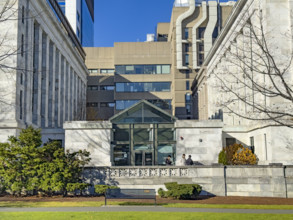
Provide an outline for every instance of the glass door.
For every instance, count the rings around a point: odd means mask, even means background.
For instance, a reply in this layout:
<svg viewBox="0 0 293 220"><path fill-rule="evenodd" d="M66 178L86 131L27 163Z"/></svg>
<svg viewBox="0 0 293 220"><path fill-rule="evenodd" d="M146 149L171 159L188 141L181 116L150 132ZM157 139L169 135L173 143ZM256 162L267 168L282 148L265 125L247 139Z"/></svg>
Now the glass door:
<svg viewBox="0 0 293 220"><path fill-rule="evenodd" d="M135 159L134 157L135 161L135 166L142 166L143 164L143 152L141 151L139 152L135 152Z"/></svg>

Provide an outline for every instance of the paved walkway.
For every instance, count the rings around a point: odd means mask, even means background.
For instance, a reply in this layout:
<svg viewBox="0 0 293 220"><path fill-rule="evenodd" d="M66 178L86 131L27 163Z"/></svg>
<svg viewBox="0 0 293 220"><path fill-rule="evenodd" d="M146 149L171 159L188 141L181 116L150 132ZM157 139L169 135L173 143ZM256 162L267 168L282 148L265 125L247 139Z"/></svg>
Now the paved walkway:
<svg viewBox="0 0 293 220"><path fill-rule="evenodd" d="M200 212L223 213L244 213L265 214L293 214L293 210L276 210L254 209L221 209L199 208L167 208L163 207L143 206L110 206L104 207L47 207L41 208L43 207L37 208L10 208L0 207L0 212Z"/></svg>

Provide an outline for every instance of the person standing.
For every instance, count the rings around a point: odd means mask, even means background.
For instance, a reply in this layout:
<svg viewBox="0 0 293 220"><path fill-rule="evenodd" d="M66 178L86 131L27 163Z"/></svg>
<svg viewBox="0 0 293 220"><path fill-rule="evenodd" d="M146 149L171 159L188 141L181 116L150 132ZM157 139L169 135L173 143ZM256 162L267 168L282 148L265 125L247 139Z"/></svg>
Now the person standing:
<svg viewBox="0 0 293 220"><path fill-rule="evenodd" d="M189 155L188 159L186 161L186 165L193 165L193 160L191 159L191 155Z"/></svg>
<svg viewBox="0 0 293 220"><path fill-rule="evenodd" d="M186 166L186 161L185 154L183 154L182 157L179 162L179 166Z"/></svg>

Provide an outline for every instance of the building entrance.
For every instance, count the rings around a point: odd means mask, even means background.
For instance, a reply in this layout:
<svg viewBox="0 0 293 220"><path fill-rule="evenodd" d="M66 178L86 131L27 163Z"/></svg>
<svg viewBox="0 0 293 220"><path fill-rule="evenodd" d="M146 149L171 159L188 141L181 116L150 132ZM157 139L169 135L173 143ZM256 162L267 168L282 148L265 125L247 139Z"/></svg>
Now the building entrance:
<svg viewBox="0 0 293 220"><path fill-rule="evenodd" d="M143 166L164 165L165 159L168 155L172 155L173 162L175 160L176 150L175 131L174 124L175 118L157 107L146 101L142 101L118 114L111 119L110 119L113 125L113 137L112 144L113 148L112 157L112 166Z"/></svg>

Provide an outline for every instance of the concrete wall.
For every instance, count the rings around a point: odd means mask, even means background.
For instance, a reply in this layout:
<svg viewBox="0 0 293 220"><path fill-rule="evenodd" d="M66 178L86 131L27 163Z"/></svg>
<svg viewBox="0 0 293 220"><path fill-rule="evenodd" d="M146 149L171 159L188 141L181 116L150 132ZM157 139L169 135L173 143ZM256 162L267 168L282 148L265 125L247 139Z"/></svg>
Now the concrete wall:
<svg viewBox="0 0 293 220"><path fill-rule="evenodd" d="M244 196L293 198L293 166L230 166L226 167L222 166L203 166L177 167L172 167L93 167L85 169L85 181L92 184L104 184L117 185L121 188L160 189L160 187L164 188L164 183L169 182L175 182L187 184L192 183L200 184L203 188L202 195L231 196Z"/></svg>
<svg viewBox="0 0 293 220"><path fill-rule="evenodd" d="M176 142L177 140L176 149L176 157L177 159L176 164L178 164L182 156L182 154L191 155L193 160L203 164L210 164L218 162L218 155L222 148L222 122L217 120L211 121L201 121L180 120L175 123L176 133Z"/></svg>
<svg viewBox="0 0 293 220"><path fill-rule="evenodd" d="M110 158L111 148L110 144L112 124L109 122L94 122L81 121L77 122L68 122L64 123L65 135L65 150L75 151L82 150L86 150L90 152L91 161L89 165L94 166L110 166L111 164Z"/></svg>

